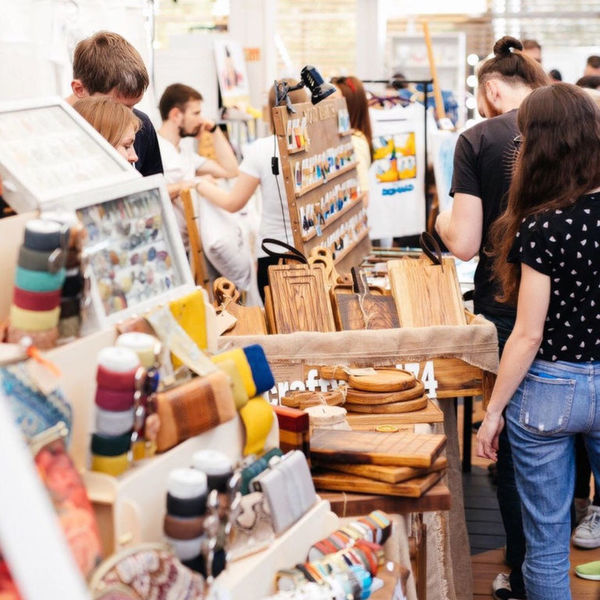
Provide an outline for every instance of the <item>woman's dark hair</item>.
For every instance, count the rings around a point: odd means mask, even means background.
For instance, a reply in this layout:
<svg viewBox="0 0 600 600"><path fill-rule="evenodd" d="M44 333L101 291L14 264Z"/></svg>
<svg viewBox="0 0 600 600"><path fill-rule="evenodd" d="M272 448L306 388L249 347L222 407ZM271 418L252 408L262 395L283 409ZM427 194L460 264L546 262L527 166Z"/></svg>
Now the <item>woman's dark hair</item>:
<svg viewBox="0 0 600 600"><path fill-rule="evenodd" d="M495 43L493 50L494 56L486 60L477 71L478 82L480 86L484 85L489 78L498 77L512 85L524 85L533 89L550 84L550 80L540 65L532 58L522 53L523 46L519 40L509 36L504 36Z"/></svg>
<svg viewBox="0 0 600 600"><path fill-rule="evenodd" d="M586 88L596 89L600 88L600 76L596 75L587 75L589 76L584 76L577 80L575 85L579 87Z"/></svg>
<svg viewBox="0 0 600 600"><path fill-rule="evenodd" d="M353 76L332 78L331 82L341 91L346 100L352 128L361 131L365 136L370 148L371 154L373 153L372 140L372 132L368 107L368 103L364 87L360 79Z"/></svg>
<svg viewBox="0 0 600 600"><path fill-rule="evenodd" d="M590 96L582 89L570 84L559 83L534 90L523 102L518 111L517 121L523 142L517 158L506 210L492 226L490 237L494 258L494 272L501 285L502 292L498 299L502 302L516 302L520 276L520 264L508 263L507 258L523 219L533 214L560 209L573 205L580 196L600 186L600 111Z"/></svg>

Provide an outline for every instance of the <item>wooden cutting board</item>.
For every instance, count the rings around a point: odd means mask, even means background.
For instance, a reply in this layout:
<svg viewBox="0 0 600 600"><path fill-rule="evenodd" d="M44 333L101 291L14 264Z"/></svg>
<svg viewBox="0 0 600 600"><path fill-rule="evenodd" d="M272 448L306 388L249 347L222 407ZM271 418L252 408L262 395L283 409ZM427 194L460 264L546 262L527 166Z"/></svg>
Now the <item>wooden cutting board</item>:
<svg viewBox="0 0 600 600"><path fill-rule="evenodd" d="M348 413L346 419L352 429L358 431L375 431L376 427L387 426L396 426L401 428L410 427L411 431L415 424L422 423L442 423L444 420L442 411L429 399L426 409L407 413L381 414L374 414Z"/></svg>
<svg viewBox="0 0 600 600"><path fill-rule="evenodd" d="M338 389L327 392L294 391L290 391L280 400L282 405L302 410L308 407L321 405L340 406L345 403L345 395L346 386L340 386Z"/></svg>
<svg viewBox="0 0 600 600"><path fill-rule="evenodd" d="M333 471L316 471L312 476L316 489L352 492L372 493L376 494L419 498L442 478L444 472L435 472L416 478L397 483L389 483Z"/></svg>
<svg viewBox="0 0 600 600"><path fill-rule="evenodd" d="M384 466L378 465L352 465L337 463L330 463L324 466L317 462L313 462L314 467L336 471L389 483L397 483L417 477L422 477L430 473L444 470L447 466L447 461L446 457L439 457L435 461L428 469L421 469L410 467Z"/></svg>
<svg viewBox="0 0 600 600"><path fill-rule="evenodd" d="M269 286L265 286L264 289L265 298L264 299L265 313L265 317L268 330L269 334L275 334L277 333L274 315L273 312L273 305L270 288Z"/></svg>
<svg viewBox="0 0 600 600"><path fill-rule="evenodd" d="M319 429L315 429L311 437L311 456L322 462L339 462L353 464L372 464L419 467L425 468L430 467L446 444L446 436L438 434L418 434L406 432L386 433Z"/></svg>
<svg viewBox="0 0 600 600"><path fill-rule="evenodd" d="M318 264L313 266L303 265L273 265L268 268L270 293L273 310L273 315L277 333L292 333L298 331L306 331L329 332L335 331L335 325L329 297L326 292L323 266Z"/></svg>
<svg viewBox="0 0 600 600"><path fill-rule="evenodd" d="M259 307L247 307L239 305L240 294L235 285L224 277L220 277L215 280L213 284L213 291L215 299L215 307L217 311L221 310L225 310L238 320L233 327L221 335L267 335L267 329L263 310Z"/></svg>
<svg viewBox="0 0 600 600"><path fill-rule="evenodd" d="M348 412L375 414L392 414L403 413L421 410L427 406L428 398L425 394L420 397L412 400L376 405L345 403L344 406Z"/></svg>
<svg viewBox="0 0 600 600"><path fill-rule="evenodd" d="M365 281L363 273L352 267L353 289L350 294L345 290L339 293L334 287L331 293L334 316L337 328L341 330L387 329L399 327L399 320L393 297L371 293L369 288Z"/></svg>
<svg viewBox="0 0 600 600"><path fill-rule="evenodd" d="M421 381L416 381L416 385L410 389L397 392L367 392L349 387L346 393L346 401L352 404L376 405L403 402L420 398L424 392L424 385Z"/></svg>
<svg viewBox="0 0 600 600"><path fill-rule="evenodd" d="M388 262L388 269L393 297L394 297L401 327L420 327L440 325L467 325L454 259L443 257L441 265L432 264L427 257L417 259L405 258Z"/></svg>
<svg viewBox="0 0 600 600"><path fill-rule="evenodd" d="M349 385L355 389L364 391L377 392L393 392L405 390L413 388L416 384L415 376L410 372L398 369L377 369L375 374L356 376L348 373L345 367L333 366L324 366L319 368L319 373L322 378L327 379L338 379L348 381Z"/></svg>

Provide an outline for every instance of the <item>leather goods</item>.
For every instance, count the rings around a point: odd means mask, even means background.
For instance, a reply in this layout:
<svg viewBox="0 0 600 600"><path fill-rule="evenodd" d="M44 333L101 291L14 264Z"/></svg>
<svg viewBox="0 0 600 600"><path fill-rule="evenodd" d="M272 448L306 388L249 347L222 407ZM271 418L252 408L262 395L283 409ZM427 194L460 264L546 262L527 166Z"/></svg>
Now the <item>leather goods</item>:
<svg viewBox="0 0 600 600"><path fill-rule="evenodd" d="M33 346L40 350L45 350L53 348L56 346L59 335L58 326L44 331L26 331L15 327L9 324L7 332L7 341L10 343L19 343L24 338L30 338Z"/></svg>
<svg viewBox="0 0 600 600"><path fill-rule="evenodd" d="M125 454L129 451L131 444L131 437L129 433L118 436L110 436L97 433L93 433L91 440L91 453L101 456L117 456Z"/></svg>
<svg viewBox="0 0 600 600"><path fill-rule="evenodd" d="M96 414L95 419L96 431L104 435L113 436L119 436L132 431L134 424L134 412L133 408L125 411L109 411L96 407Z"/></svg>
<svg viewBox="0 0 600 600"><path fill-rule="evenodd" d="M57 248L67 249L69 237L70 232L68 227L57 222L49 220L36 219L32 219L25 224L24 237L24 245L29 249L41 251L51 251Z"/></svg>
<svg viewBox="0 0 600 600"><path fill-rule="evenodd" d="M49 292L32 292L20 289L21 288L15 286L13 292L13 304L23 309L35 311L44 311L51 310L59 306L61 299L61 293L60 289Z"/></svg>
<svg viewBox="0 0 600 600"><path fill-rule="evenodd" d="M178 468L169 472L167 483L167 490L170 495L179 499L192 499L207 494L208 489L207 484L207 478L205 473L191 468Z"/></svg>
<svg viewBox="0 0 600 600"><path fill-rule="evenodd" d="M392 296L371 293L363 274L353 266L351 270L353 281L352 293L340 293L334 288L331 293L334 316L338 330L377 329L383 329L396 328L400 325L394 300Z"/></svg>
<svg viewBox="0 0 600 600"><path fill-rule="evenodd" d="M14 327L18 329L22 329L28 331L43 331L51 329L57 326L59 318L60 311L59 307L46 311L36 311L19 308L13 304L10 308L9 318Z"/></svg>
<svg viewBox="0 0 600 600"><path fill-rule="evenodd" d="M134 398L133 391L116 391L98 386L95 397L96 406L107 411L127 411L133 407Z"/></svg>
<svg viewBox="0 0 600 600"><path fill-rule="evenodd" d="M46 292L55 291L62 288L65 281L65 270L61 269L54 273L43 272L30 270L17 266L15 273L15 285L23 290L34 292Z"/></svg>
<svg viewBox="0 0 600 600"><path fill-rule="evenodd" d="M33 250L24 246L20 246L18 260L17 264L23 268L35 271L40 271L54 273L60 269L65 267L65 253L59 248L48 251L43 251Z"/></svg>
<svg viewBox="0 0 600 600"><path fill-rule="evenodd" d="M96 377L96 381L99 389L121 392L131 392L132 395L135 390L135 377L138 366L123 372L115 372L108 369L99 364L97 370Z"/></svg>
<svg viewBox="0 0 600 600"><path fill-rule="evenodd" d="M402 431L394 433L385 433L361 431L347 431L315 429L311 438L311 456L322 463L339 462L350 464L372 464L419 467L429 468L445 446L447 436L439 434L418 434Z"/></svg>
<svg viewBox="0 0 600 600"><path fill-rule="evenodd" d="M193 539L202 536L204 532L204 516L183 518L174 516L169 514L165 514L163 525L164 534L168 537L180 540L184 540Z"/></svg>
<svg viewBox="0 0 600 600"><path fill-rule="evenodd" d="M157 410L160 420L160 427L157 438L157 451L164 451L183 441L188 438L208 430L235 417L236 411L228 376L223 371L217 371L205 377L198 377L185 384L157 394L156 400Z"/></svg>
<svg viewBox="0 0 600 600"><path fill-rule="evenodd" d="M222 361L229 360L233 361L239 373L244 385L247 394L249 398L256 396L257 392L256 386L251 368L249 364L245 353L241 347L218 354L214 355L211 359L216 365L220 365Z"/></svg>
<svg viewBox="0 0 600 600"><path fill-rule="evenodd" d="M101 472L116 477L128 470L130 462L127 453L116 456L104 456L92 454L91 469L94 471Z"/></svg>
<svg viewBox="0 0 600 600"><path fill-rule="evenodd" d="M283 406L274 406L273 409L278 420L279 430L279 440L281 449L285 452L293 450L301 450L308 458L310 449L310 423L308 413L300 410Z"/></svg>
<svg viewBox="0 0 600 600"><path fill-rule="evenodd" d="M285 455L275 463L276 459L272 459L269 464L269 468L262 473L251 482L251 486L254 491L262 491L268 503L275 533L279 534L288 528L299 519L313 506L317 499L315 490L306 458L302 452L295 450Z"/></svg>
<svg viewBox="0 0 600 600"><path fill-rule="evenodd" d="M250 493L250 481L255 477L268 468L268 462L273 456L277 456L281 457L283 453L279 448L273 448L267 452L262 456L247 466L242 471L242 481L240 491L243 495Z"/></svg>
<svg viewBox="0 0 600 600"><path fill-rule="evenodd" d="M210 449L204 449L195 452L192 456L192 465L194 469L203 474L207 478L208 486L208 490L216 489L221 492L227 492L227 484L233 473L233 468L232 463L228 456L222 452Z"/></svg>
<svg viewBox="0 0 600 600"><path fill-rule="evenodd" d="M424 233L419 240L426 256L416 259L408 257L388 262L388 270L392 292L395 300L401 327L419 327L441 325L466 325L466 318L454 258L443 258L438 244L432 236Z"/></svg>
<svg viewBox="0 0 600 600"><path fill-rule="evenodd" d="M227 359L219 362L219 368L225 372L229 376L232 389L232 392L235 404L238 411L244 406L246 405L249 399L245 386L239 371L233 361Z"/></svg>
<svg viewBox="0 0 600 600"><path fill-rule="evenodd" d="M262 396L258 396L249 400L246 405L239 410L240 416L244 424L246 434L245 439L245 443L242 454L245 456L252 454L259 454L263 452L266 440L272 426L274 419L274 415L272 407Z"/></svg>
<svg viewBox="0 0 600 600"><path fill-rule="evenodd" d="M111 590L125 590L132 595L125 598L162 600L187 599L202 600L205 596L205 587L203 578L182 565L167 544L147 543L127 548L105 560L94 573L89 584L93 600L105 600Z"/></svg>

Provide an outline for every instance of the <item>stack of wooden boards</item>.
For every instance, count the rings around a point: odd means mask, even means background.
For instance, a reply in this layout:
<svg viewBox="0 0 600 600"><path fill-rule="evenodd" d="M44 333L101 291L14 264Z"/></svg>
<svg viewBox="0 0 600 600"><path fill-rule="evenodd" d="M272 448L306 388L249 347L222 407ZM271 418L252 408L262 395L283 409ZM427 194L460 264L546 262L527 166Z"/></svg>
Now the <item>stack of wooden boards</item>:
<svg viewBox="0 0 600 600"><path fill-rule="evenodd" d="M310 452L313 470L313 480L317 489L410 497L420 497L443 477L447 463L446 458L439 456L446 444L446 436L439 434L417 434L409 432L383 433L316 429L311 438Z"/></svg>

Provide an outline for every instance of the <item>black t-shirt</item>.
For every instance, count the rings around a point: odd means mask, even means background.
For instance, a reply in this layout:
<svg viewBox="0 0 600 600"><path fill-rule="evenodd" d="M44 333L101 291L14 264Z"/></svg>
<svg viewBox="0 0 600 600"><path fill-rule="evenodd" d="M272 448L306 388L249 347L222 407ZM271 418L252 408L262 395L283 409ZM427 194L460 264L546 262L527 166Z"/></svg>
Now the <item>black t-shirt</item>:
<svg viewBox="0 0 600 600"><path fill-rule="evenodd" d="M135 137L134 146L135 151L138 157L135 167L143 176L148 176L159 173L163 174L163 168L156 131L148 116L144 113L134 108L133 112L142 121L141 126Z"/></svg>
<svg viewBox="0 0 600 600"><path fill-rule="evenodd" d="M584 195L572 206L562 210L554 210L527 217L522 223L509 257L509 262L521 262L551 278L551 295L542 343L536 357L549 361L563 360L571 362L600 361L600 288L598 275L600 271L600 194Z"/></svg>
<svg viewBox="0 0 600 600"><path fill-rule="evenodd" d="M482 201L483 217L482 242L479 252L479 260L474 279L474 307L476 312L482 312L494 315L514 317L515 311L513 307L496 302L494 298L500 289L492 279L491 263L492 259L485 254L491 225L502 213L506 207L507 195L512 176L512 172L517 150L514 139L519 133L516 120L516 109L496 117L485 120L462 133L457 142L454 157L454 169L450 194L463 193L479 197Z"/></svg>

